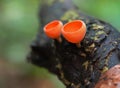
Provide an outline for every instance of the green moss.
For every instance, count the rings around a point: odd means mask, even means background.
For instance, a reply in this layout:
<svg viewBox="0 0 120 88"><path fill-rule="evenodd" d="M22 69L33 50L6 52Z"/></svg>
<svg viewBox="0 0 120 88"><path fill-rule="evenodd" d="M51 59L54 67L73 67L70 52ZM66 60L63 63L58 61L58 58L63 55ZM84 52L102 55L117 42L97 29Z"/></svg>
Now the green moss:
<svg viewBox="0 0 120 88"><path fill-rule="evenodd" d="M68 85L72 84L65 78L64 73L62 70L62 66L59 62L56 66L56 68L58 68L59 69L60 77L64 84Z"/></svg>
<svg viewBox="0 0 120 88"><path fill-rule="evenodd" d="M70 10L65 13L64 14L61 18L62 21L70 21L75 19L79 17L78 13L77 12L73 10Z"/></svg>
<svg viewBox="0 0 120 88"><path fill-rule="evenodd" d="M104 26L96 24L93 24L92 27L92 29L96 30L99 29L104 29Z"/></svg>
<svg viewBox="0 0 120 88"><path fill-rule="evenodd" d="M95 44L93 43L88 47L91 49L93 49L95 46Z"/></svg>
<svg viewBox="0 0 120 88"><path fill-rule="evenodd" d="M81 53L80 55L85 58L86 58L86 54L85 53Z"/></svg>
<svg viewBox="0 0 120 88"><path fill-rule="evenodd" d="M96 35L94 38L95 41L99 40L99 39Z"/></svg>
<svg viewBox="0 0 120 88"><path fill-rule="evenodd" d="M104 31L99 31L95 34L97 35L106 34Z"/></svg>
<svg viewBox="0 0 120 88"><path fill-rule="evenodd" d="M102 71L102 73L106 72L108 69L109 68L105 66Z"/></svg>
<svg viewBox="0 0 120 88"><path fill-rule="evenodd" d="M89 63L89 61L87 61L82 64L85 68L85 70L87 70Z"/></svg>

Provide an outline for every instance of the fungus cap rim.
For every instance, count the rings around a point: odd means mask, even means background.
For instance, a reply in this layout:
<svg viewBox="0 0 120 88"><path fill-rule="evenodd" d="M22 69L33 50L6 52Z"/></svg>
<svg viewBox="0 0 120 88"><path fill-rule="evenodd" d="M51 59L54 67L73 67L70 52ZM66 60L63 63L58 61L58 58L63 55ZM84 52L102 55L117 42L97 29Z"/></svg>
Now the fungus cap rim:
<svg viewBox="0 0 120 88"><path fill-rule="evenodd" d="M81 30L84 26L86 30L86 24L81 20L75 20L70 22L69 22L64 25L61 31L66 34L73 34L78 32L81 31ZM77 31L71 32L67 32L63 29L71 23L73 22L80 22L81 26Z"/></svg>
<svg viewBox="0 0 120 88"><path fill-rule="evenodd" d="M80 43L84 38L87 30L86 29L86 24L81 20L74 20L72 21L67 23L63 26L62 30L62 34L67 41L73 43ZM78 22L79 23L75 23L74 25L74 22ZM68 27L65 29L65 28L67 25ZM73 24L71 24L72 22ZM69 26L69 24L70 24L70 25ZM76 28L76 26L77 26L77 27ZM65 31L66 30L68 31Z"/></svg>
<svg viewBox="0 0 120 88"><path fill-rule="evenodd" d="M54 20L48 23L44 26L44 30L45 32L49 32L53 30L55 28L60 25L64 25L63 24L61 21L57 20ZM48 30L47 27L55 23L56 23L58 23L56 25Z"/></svg>

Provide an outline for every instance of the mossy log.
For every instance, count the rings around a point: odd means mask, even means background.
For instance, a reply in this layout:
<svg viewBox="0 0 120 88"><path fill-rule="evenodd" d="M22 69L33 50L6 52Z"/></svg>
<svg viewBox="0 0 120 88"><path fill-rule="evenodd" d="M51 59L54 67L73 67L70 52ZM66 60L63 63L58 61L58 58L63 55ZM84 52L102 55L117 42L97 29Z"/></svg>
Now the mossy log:
<svg viewBox="0 0 120 88"><path fill-rule="evenodd" d="M38 32L36 40L35 39L31 45L31 51L28 57L29 62L38 66L43 67L47 69L51 72L57 75L60 80L65 84L67 88L94 88L98 81L101 75L102 74L103 74L112 67L113 67L118 64L120 64L120 34L114 27L107 23L96 18L87 15L79 11L77 7L73 4L71 0L49 0L52 2L44 2L42 5L39 16L39 18L41 21L41 26ZM76 45L68 42L61 36L63 41L60 43L47 37L44 33L43 31L43 27L49 22L56 19L60 20L64 23L75 19L79 19L85 22L87 27L87 32L85 37L81 43L81 47L77 49ZM95 87L98 88L103 88L101 87Z"/></svg>

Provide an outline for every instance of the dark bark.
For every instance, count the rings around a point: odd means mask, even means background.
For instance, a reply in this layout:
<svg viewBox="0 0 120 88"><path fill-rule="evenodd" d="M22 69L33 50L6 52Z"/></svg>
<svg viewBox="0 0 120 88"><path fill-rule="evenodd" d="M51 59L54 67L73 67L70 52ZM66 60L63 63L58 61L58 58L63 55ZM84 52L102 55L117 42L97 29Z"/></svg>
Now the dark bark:
<svg viewBox="0 0 120 88"><path fill-rule="evenodd" d="M54 2L48 3L44 3L41 8L39 17L41 21L41 27L39 31L36 39L31 45L31 52L28 57L28 59L31 63L41 67L45 67L47 69L51 72L57 75L60 80L65 84L67 88L94 88L94 87L98 80L101 74L108 70L115 65L120 63L120 33L113 27L109 24L105 22L80 12L73 4L70 0L51 0ZM77 48L74 44L68 43L62 36L62 43L59 43L55 40L53 40L47 37L43 32L43 28L45 24L55 19L62 20L64 24L65 23L71 20L78 19L82 20L86 23L87 27L87 31L86 35L84 39L81 43L81 47Z"/></svg>

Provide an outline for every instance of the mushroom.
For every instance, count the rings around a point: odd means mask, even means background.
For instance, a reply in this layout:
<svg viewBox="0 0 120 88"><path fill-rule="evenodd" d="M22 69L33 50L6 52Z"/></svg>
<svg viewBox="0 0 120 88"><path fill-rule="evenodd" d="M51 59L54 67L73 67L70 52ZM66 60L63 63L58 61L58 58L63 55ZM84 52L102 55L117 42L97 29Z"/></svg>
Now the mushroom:
<svg viewBox="0 0 120 88"><path fill-rule="evenodd" d="M62 40L60 36L61 34L61 30L63 26L63 23L62 22L58 20L55 20L50 22L44 26L44 31L47 36L53 39L55 39L59 42L62 42Z"/></svg>
<svg viewBox="0 0 120 88"><path fill-rule="evenodd" d="M74 43L78 46L76 47L80 47L80 43L83 39L85 37L86 31L86 27L85 23L81 20L74 20L72 21L67 23L63 26L62 30L62 34L67 41L71 43Z"/></svg>

